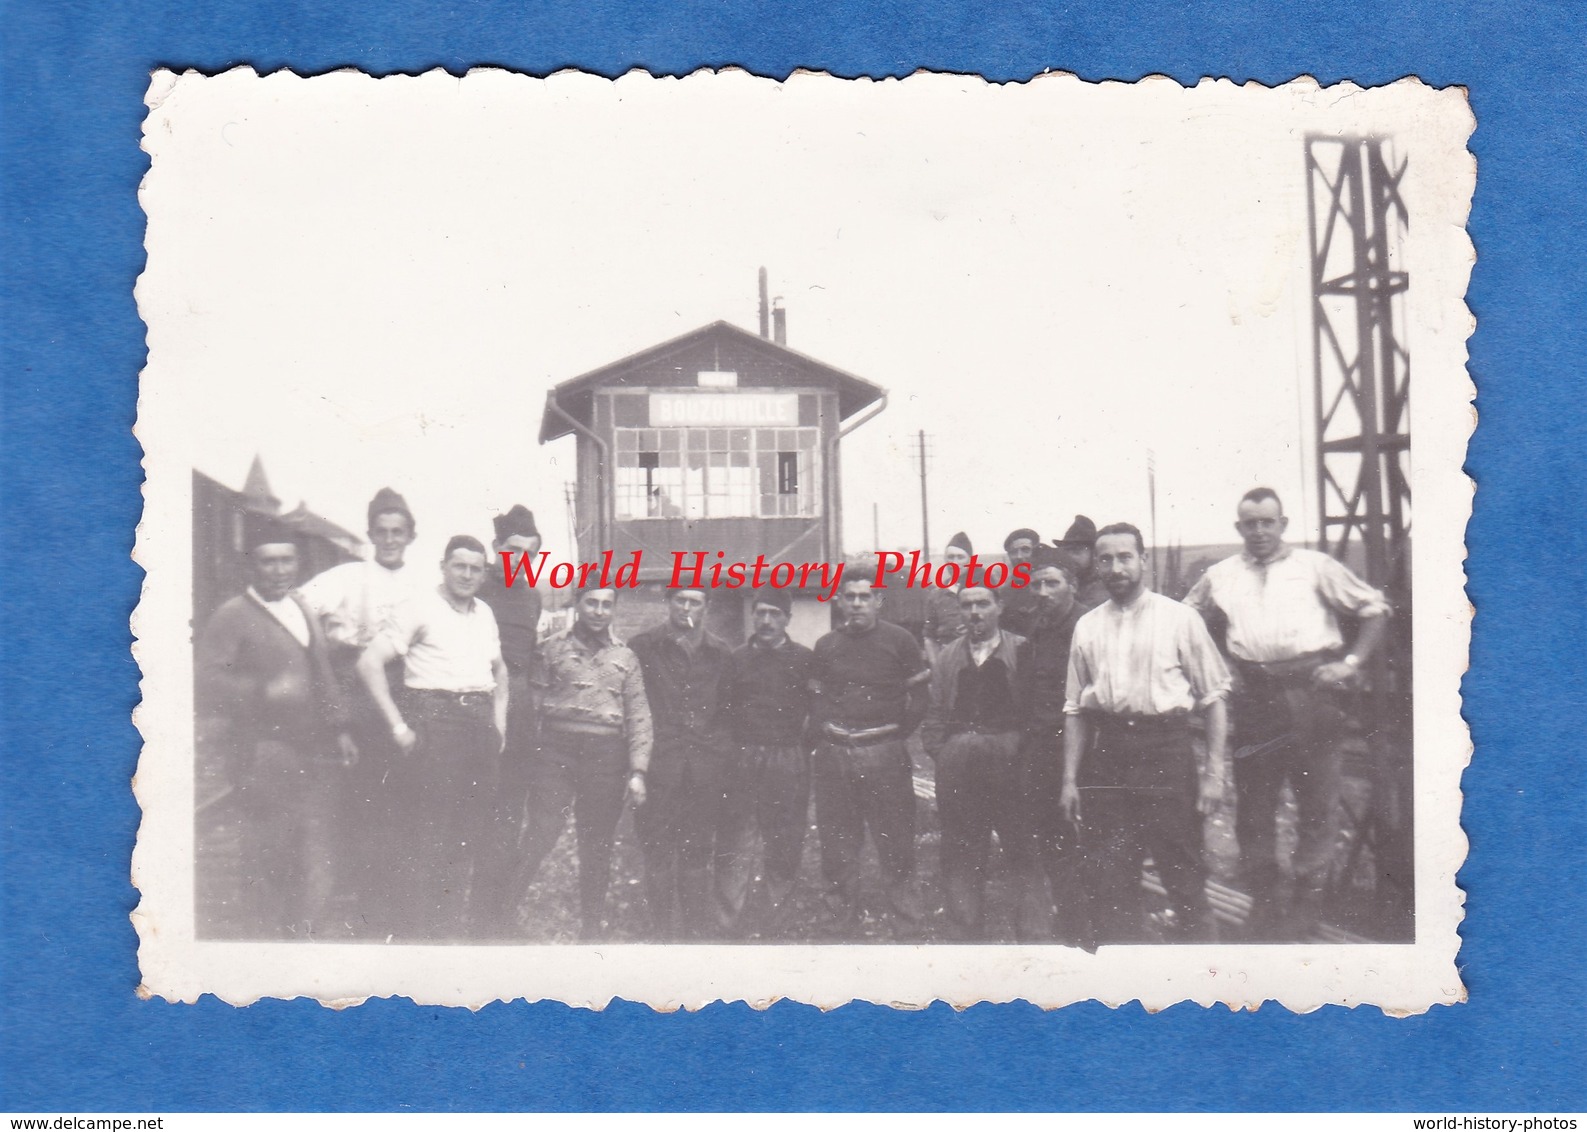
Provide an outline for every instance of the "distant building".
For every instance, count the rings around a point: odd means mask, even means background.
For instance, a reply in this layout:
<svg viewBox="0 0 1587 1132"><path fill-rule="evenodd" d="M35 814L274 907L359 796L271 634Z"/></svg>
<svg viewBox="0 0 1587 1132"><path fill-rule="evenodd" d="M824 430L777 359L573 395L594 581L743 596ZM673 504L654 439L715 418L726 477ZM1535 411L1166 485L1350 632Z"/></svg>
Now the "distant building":
<svg viewBox="0 0 1587 1132"><path fill-rule="evenodd" d="M271 490L260 458L256 456L241 491L233 490L196 469L193 473L193 557L194 629L201 627L221 604L244 590L250 581L245 549L247 516L253 514L273 516L296 532L303 550L300 583L330 567L359 558L363 539L300 505L283 514L280 501Z"/></svg>
<svg viewBox="0 0 1587 1132"><path fill-rule="evenodd" d="M644 551L643 582L666 584L676 551L724 552L726 561L841 562L841 438L885 408L885 389L786 347L782 309L776 310L777 338L754 334L719 321L559 384L548 392L540 436L542 444L573 434L577 437L574 516L579 559L590 560L609 548L621 561L636 549ZM743 637L750 590L714 593L710 627L731 640ZM807 643L828 629L828 608L807 591L795 595L793 634ZM620 633L654 621L654 603L620 601Z"/></svg>

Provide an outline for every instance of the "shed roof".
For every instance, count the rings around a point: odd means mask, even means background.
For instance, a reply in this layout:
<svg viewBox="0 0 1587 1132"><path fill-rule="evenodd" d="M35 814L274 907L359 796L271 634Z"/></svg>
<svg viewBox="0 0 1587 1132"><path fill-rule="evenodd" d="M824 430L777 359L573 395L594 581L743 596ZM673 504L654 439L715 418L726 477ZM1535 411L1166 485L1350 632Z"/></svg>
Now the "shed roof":
<svg viewBox="0 0 1587 1132"><path fill-rule="evenodd" d="M540 436L542 444L574 432L573 426L552 408L553 401L566 412L587 425L592 417L592 392L599 387L623 383L626 375L675 355L716 342L729 341L739 347L762 352L769 360L801 369L816 382L833 385L838 390L840 417L848 418L886 395L886 389L783 345L720 320L560 383L548 392Z"/></svg>

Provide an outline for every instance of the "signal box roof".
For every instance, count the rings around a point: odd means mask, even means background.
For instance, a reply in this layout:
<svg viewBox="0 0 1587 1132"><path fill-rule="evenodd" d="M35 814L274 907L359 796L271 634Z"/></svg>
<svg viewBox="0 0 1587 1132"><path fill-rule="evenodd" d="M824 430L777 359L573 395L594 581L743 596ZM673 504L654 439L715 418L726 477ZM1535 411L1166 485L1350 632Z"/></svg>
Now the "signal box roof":
<svg viewBox="0 0 1587 1132"><path fill-rule="evenodd" d="M885 396L884 388L724 321L718 321L556 385L548 394L539 440L543 444L574 432L573 426L551 407L553 400L565 412L587 426L593 418L593 392L599 388L626 387L638 391L648 388L692 385L699 368L745 370L746 384L755 387L822 388L837 389L841 417L846 419Z"/></svg>

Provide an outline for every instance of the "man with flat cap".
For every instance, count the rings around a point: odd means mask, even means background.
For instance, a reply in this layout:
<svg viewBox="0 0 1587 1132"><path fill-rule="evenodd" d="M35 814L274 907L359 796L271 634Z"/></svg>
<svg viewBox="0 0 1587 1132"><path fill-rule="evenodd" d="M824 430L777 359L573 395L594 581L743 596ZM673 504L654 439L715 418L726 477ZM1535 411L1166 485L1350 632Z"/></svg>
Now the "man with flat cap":
<svg viewBox="0 0 1587 1132"><path fill-rule="evenodd" d="M377 492L367 507L367 535L373 551L369 559L338 565L305 582L299 592L323 629L338 678L347 695L352 731L361 755L352 773L352 808L343 830L345 858L360 907L367 912L388 905L394 896L387 890L392 878L387 865L393 832L389 786L396 755L385 721L354 670L360 654L375 640L397 606L421 586L404 555L416 534L413 516L403 496L387 486ZM398 660L387 675L392 684L401 684L402 667Z"/></svg>
<svg viewBox="0 0 1587 1132"><path fill-rule="evenodd" d="M961 576L959 583L950 589L929 588L926 592L923 632L925 654L928 664L934 667L941 650L965 633L965 623L959 605L958 595L964 584L963 571L967 568L973 553L973 547L967 535L961 530L951 538L944 551L944 562L960 566Z"/></svg>
<svg viewBox="0 0 1587 1132"><path fill-rule="evenodd" d="M1011 573L1010 580L1002 589L1001 628L1024 637L1037 610L1037 603L1034 591L1030 587L1019 588L1014 585L1012 571L1020 563L1029 563L1041 543L1039 534L1031 528L1017 528L1004 539L1004 548L1008 558Z"/></svg>
<svg viewBox="0 0 1587 1132"><path fill-rule="evenodd" d="M753 631L748 643L733 652L723 695L723 711L732 743L725 782L722 823L717 836L716 889L728 928L743 927L743 916L756 870L756 832L763 847L760 864L764 899L762 931L774 931L783 926L801 859L808 818L810 791L810 744L806 737L814 673L813 651L791 640L787 632L792 606L789 590L768 588L755 591L751 613Z"/></svg>
<svg viewBox="0 0 1587 1132"><path fill-rule="evenodd" d="M707 592L696 588L676 588L667 593L667 620L630 638L629 646L639 658L654 729L654 746L646 783L646 801L634 819L644 855L646 896L652 931L659 940L716 935L724 924L712 897L711 873L717 831L720 827L729 741L720 710L723 684L732 660L730 646L705 628Z"/></svg>
<svg viewBox="0 0 1587 1132"><path fill-rule="evenodd" d="M206 892L208 844L199 840L199 916L226 920L253 937L312 939L325 937L327 907L335 882L339 827L345 819L348 768L358 756L323 633L306 604L294 591L301 555L294 533L273 519L257 515L247 530L250 583L245 592L222 605L208 620L198 641L195 668L202 777L215 778L224 789L225 824L236 823L241 849L239 892ZM235 917L218 905L238 902Z"/></svg>
<svg viewBox="0 0 1587 1132"><path fill-rule="evenodd" d="M474 901L481 928L489 932L493 918L499 935L516 935L517 905L523 893L513 888L520 869L527 824L526 804L532 781L539 724L529 683L538 651L542 599L520 566L530 564L542 548L533 513L520 503L494 519L494 553L477 597L494 612L510 689L506 740L501 759L499 803L492 844L484 848L476 873Z"/></svg>
<svg viewBox="0 0 1587 1132"><path fill-rule="evenodd" d="M1109 592L1105 582L1098 576L1093 563L1094 551L1093 546L1097 532L1094 522L1085 515L1077 514L1062 538L1055 545L1070 564L1076 576L1076 598L1083 612L1097 607L1108 600Z"/></svg>

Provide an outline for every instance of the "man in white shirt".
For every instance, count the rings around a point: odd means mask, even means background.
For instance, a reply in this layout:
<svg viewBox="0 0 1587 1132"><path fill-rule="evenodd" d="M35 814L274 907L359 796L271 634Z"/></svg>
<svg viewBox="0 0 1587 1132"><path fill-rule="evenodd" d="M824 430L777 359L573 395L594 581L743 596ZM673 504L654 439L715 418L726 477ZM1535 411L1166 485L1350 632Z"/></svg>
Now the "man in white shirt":
<svg viewBox="0 0 1587 1132"><path fill-rule="evenodd" d="M1235 762L1236 826L1245 881L1253 900L1251 931L1258 937L1293 938L1310 926L1292 918L1309 916L1330 878L1338 842L1337 815L1341 784L1342 692L1358 684L1360 671L1383 639L1390 607L1383 595L1327 554L1288 546L1283 540L1288 521L1276 492L1258 487L1241 497L1235 525L1246 547L1243 553L1213 565L1184 599L1213 626L1221 627L1238 681L1230 706L1237 745ZM1297 802L1297 842L1293 864L1297 901L1286 900L1275 825L1284 783L1289 782ZM1358 628L1347 653L1340 617L1352 619Z"/></svg>
<svg viewBox="0 0 1587 1132"><path fill-rule="evenodd" d="M506 731L509 685L496 622L489 606L476 598L488 565L484 545L469 535L457 535L449 541L441 564L443 583L398 605L386 627L358 660L358 673L384 719L400 756L393 772L396 826L405 837L407 853L398 855L398 871L408 878L414 921L410 929L425 938L457 938L469 930L469 886L476 856L493 842L501 752ZM404 661L404 685L399 703L387 682L387 665L400 656Z"/></svg>
<svg viewBox="0 0 1587 1132"><path fill-rule="evenodd" d="M1204 927L1206 870L1203 861L1203 815L1221 802L1226 759L1228 671L1199 616L1182 604L1145 588L1145 550L1139 530L1126 523L1101 528L1094 543L1096 567L1110 598L1077 621L1071 646L1065 707L1064 772L1060 804L1067 817L1080 823L1091 926L1097 942L1142 941L1140 869L1146 857L1152 858L1171 904L1162 935L1168 941L1195 939ZM1207 758L1199 769L1193 743L1192 721L1197 712L1205 716Z"/></svg>
<svg viewBox="0 0 1587 1132"><path fill-rule="evenodd" d="M403 496L387 486L377 492L367 507L367 535L373 551L369 559L335 566L306 581L297 592L320 623L329 646L332 665L347 695L351 731L360 749L360 760L350 773L351 809L343 831L343 854L359 911L354 924L364 925L372 910L390 902L389 842L393 833L389 784L396 753L385 722L354 670L359 656L377 636L395 608L423 585L413 568L405 564L405 553L416 534L414 519ZM402 667L397 661L388 674L389 681L400 682Z"/></svg>

